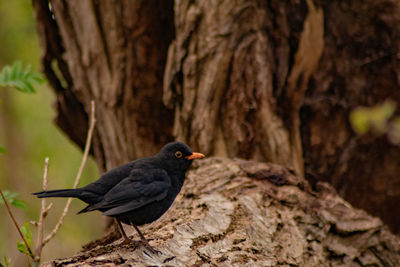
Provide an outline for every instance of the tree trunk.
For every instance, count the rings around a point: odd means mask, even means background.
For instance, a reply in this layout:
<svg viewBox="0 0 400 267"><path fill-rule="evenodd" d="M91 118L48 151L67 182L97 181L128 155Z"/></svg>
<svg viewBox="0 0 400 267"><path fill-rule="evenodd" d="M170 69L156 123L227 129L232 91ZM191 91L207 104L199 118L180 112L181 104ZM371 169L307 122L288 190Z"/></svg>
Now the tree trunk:
<svg viewBox="0 0 400 267"><path fill-rule="evenodd" d="M213 155L269 161L293 169L295 173L312 181L324 180L333 183L341 195L355 205L380 216L397 233L400 229L400 214L398 206L400 199L400 149L389 144L384 138L358 137L353 133L348 123L349 111L360 105L372 105L389 97L400 103L399 83L400 3L394 0L322 1L318 0L288 1L225 0L221 1L135 1L61 0L43 1L33 0L43 49L43 67L50 83L57 93L57 124L77 143L83 146L90 100L96 100L97 124L93 153L102 169L109 169L129 160L153 153L169 140L176 139L184 141L197 150Z"/></svg>
<svg viewBox="0 0 400 267"><path fill-rule="evenodd" d="M56 260L44 264L44 266L90 266L97 265L118 266L122 264L133 266L300 266L400 266L400 238L392 234L380 220L352 207L335 193L334 189L325 182L318 183L318 192L311 192L307 181L293 175L286 169L278 165L222 158L209 158L199 162L193 171L189 172L183 190L169 211L159 221L141 228L146 236L152 239L151 243L161 254L144 253L144 247L118 246L122 239L111 244L100 241L92 244L92 248L69 258ZM133 239L140 239L135 232Z"/></svg>
<svg viewBox="0 0 400 267"><path fill-rule="evenodd" d="M42 38L44 72L57 94L57 105L58 115L56 119L57 124L79 145L83 146L87 124L87 116L91 100L95 100L96 104L97 129L93 147L95 157L103 170L115 167L131 159L154 153L164 144L171 140L172 112L162 105L162 78L166 52L173 33L172 1L51 1L51 11L47 1L34 1L39 33Z"/></svg>

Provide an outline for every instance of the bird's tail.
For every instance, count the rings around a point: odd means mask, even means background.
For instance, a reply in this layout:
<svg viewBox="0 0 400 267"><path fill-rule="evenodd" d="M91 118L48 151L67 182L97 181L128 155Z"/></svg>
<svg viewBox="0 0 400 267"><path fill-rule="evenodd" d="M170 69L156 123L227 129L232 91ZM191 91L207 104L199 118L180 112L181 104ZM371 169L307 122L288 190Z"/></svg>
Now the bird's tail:
<svg viewBox="0 0 400 267"><path fill-rule="evenodd" d="M33 193L33 195L35 195L39 198L58 197L73 197L77 198L80 196L81 192L79 189L61 189L59 190L54 190L44 191Z"/></svg>

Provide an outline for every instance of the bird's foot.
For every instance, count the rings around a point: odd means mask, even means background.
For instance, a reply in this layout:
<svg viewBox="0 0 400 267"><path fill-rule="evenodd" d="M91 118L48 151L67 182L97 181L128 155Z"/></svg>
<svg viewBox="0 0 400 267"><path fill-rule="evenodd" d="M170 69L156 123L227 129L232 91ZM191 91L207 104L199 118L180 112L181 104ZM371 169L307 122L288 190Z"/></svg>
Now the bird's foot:
<svg viewBox="0 0 400 267"><path fill-rule="evenodd" d="M161 251L155 249L149 244L147 240L141 240L141 242L145 248L147 248L151 253L156 254L162 254Z"/></svg>

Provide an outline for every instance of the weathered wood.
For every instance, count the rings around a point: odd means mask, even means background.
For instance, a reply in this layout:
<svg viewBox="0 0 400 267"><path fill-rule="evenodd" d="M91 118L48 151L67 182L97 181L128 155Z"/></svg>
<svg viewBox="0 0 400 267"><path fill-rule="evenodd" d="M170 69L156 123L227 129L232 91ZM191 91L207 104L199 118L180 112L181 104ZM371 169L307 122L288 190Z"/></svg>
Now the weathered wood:
<svg viewBox="0 0 400 267"><path fill-rule="evenodd" d="M146 254L143 247L136 248L127 246L123 247L118 246L122 239L110 244L101 244L90 250L65 259L57 259L42 266L87 266L100 265L115 266L123 264L133 266L287 266L399 266L400 262L400 238L394 235L382 224L381 220L353 207L337 195L332 187L323 182L317 184L318 191L312 192L304 179L294 176L286 169L277 165L240 160L231 160L220 158L209 158L198 162L193 170L189 172L183 190L169 211L156 222L141 228L154 247L163 253L159 255ZM133 239L140 239L132 228Z"/></svg>
<svg viewBox="0 0 400 267"><path fill-rule="evenodd" d="M278 163L293 169L297 174L302 174L304 169L307 178L314 182L324 180L333 183L341 195L355 205L383 218L395 232L399 232L400 218L399 202L400 198L400 149L383 138L378 139L372 136L359 137L354 134L348 122L349 113L356 107L362 105L370 106L390 98L400 103L400 86L398 53L400 46L400 2L391 0L343 1L258 1L254 0L220 1L187 1L175 1L175 28L176 36L170 47L164 79L164 102L175 109L174 135L207 154L253 159Z"/></svg>
<svg viewBox="0 0 400 267"><path fill-rule="evenodd" d="M381 217L395 233L400 233L400 175L400 147L392 144L384 137L378 138L372 135L360 137L354 134L349 123L349 113L357 106L370 106L378 104L389 98L400 104L400 68L398 52L400 48L400 2L389 0L369 0L367 1L318 1L324 11L325 22L324 51L318 67L311 79L300 113L301 123L301 132L304 150L305 168L309 178L331 182L343 198L355 206L363 208L374 215Z"/></svg>
<svg viewBox="0 0 400 267"><path fill-rule="evenodd" d="M164 102L174 107L175 115L174 135L208 154L233 157L238 156L276 162L290 167L294 166L291 159L292 151L289 134L281 119L276 113L276 101L273 96L273 74L275 65L272 59L274 51L269 37L265 29L269 17L267 3L261 4L254 0L250 1L175 1L175 19L176 37L169 49L164 85Z"/></svg>
<svg viewBox="0 0 400 267"><path fill-rule="evenodd" d="M155 153L163 145L172 138L170 134L172 125L172 112L162 105L162 79L167 49L172 36L173 25L172 21L172 1L99 1L93 0L65 1L59 0L51 1L51 11L47 2L33 0L39 32L43 46L43 63L45 72L58 96L58 114L57 123L76 141L75 131L84 132L84 126L91 100L95 100L96 104L97 129L94 142L94 154L102 169L109 169L132 159ZM57 78L54 73L61 72L63 76ZM58 62L59 71L53 61Z"/></svg>
<svg viewBox="0 0 400 267"><path fill-rule="evenodd" d="M82 146L87 128L87 112L91 98L96 101L98 122L94 140L93 153L102 170L109 169L129 160L156 152L166 142L175 138L186 142L195 149L210 155L246 158L277 163L292 169L312 181L324 180L333 183L338 192L353 204L381 217L395 232L399 232L400 220L399 202L400 198L400 149L383 138L359 137L354 134L348 122L349 111L360 105L372 105L390 98L400 103L400 69L398 53L400 49L400 2L393 0L323 1L319 0L289 1L272 0L268 1L247 0L199 1L143 1L55 0L50 2L33 0L43 52L43 63L46 76L57 94L57 123L76 143Z"/></svg>

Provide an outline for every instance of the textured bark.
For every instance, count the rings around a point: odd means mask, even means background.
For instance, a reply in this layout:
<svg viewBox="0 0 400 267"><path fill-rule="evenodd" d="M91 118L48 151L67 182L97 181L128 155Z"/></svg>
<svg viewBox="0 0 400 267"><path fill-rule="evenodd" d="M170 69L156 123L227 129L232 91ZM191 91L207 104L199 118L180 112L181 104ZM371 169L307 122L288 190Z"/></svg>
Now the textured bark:
<svg viewBox="0 0 400 267"><path fill-rule="evenodd" d="M176 37L169 49L164 85L164 101L175 109L174 135L190 144L200 151L221 156L249 158L283 164L302 176L304 166L306 177L313 181L323 180L331 182L345 198L355 205L383 218L396 233L400 230L400 211L398 205L400 198L400 173L399 148L390 144L383 138L377 139L371 136L359 138L353 133L348 121L350 111L360 105L374 105L390 97L400 104L400 68L398 55L400 40L400 5L398 1L230 1L175 1L175 27Z"/></svg>
<svg viewBox="0 0 400 267"><path fill-rule="evenodd" d="M276 113L276 102L273 96L273 50L265 30L268 14L266 3L259 6L256 1L176 1L175 16L176 37L169 50L164 86L164 101L175 108L175 122L174 135L206 153L232 157L238 156L263 160L271 160L277 163L293 166L290 158L292 151L289 141L289 132L285 128L281 118Z"/></svg>
<svg viewBox="0 0 400 267"><path fill-rule="evenodd" d="M172 37L172 1L86 1L65 1L59 0L51 1L51 11L47 2L33 0L43 48L43 60L44 70L51 84L55 88L58 98L57 102L58 116L56 120L58 124L73 140L82 146L87 128L87 115L91 100L95 100L96 104L97 129L94 142L94 154L102 169L110 169L131 159L154 153L164 144L171 139L172 112L162 105L162 77L167 48Z"/></svg>
<svg viewBox="0 0 400 267"><path fill-rule="evenodd" d="M315 70L323 49L323 14L320 8L316 9L313 2L308 0L309 12L306 18L297 18L296 23L304 24L303 33L297 32L300 42L293 66L289 69L289 59L296 51L290 49L287 43L279 48L275 45L273 35L278 34L282 31L290 34L286 20L289 16L282 18L279 12L273 17L275 9L288 10L284 3L263 3L259 1L182 1L176 2L175 13L176 38L169 48L168 63L166 70L164 88L164 98L167 103L174 106L176 111L174 135L207 153L232 157L239 156L247 158L270 161L293 168L298 174L303 175L303 157L300 133L299 108L311 75ZM286 118L277 115L277 100L274 96L275 91L281 91L286 82L285 101L287 105ZM281 88L275 88L275 78Z"/></svg>
<svg viewBox="0 0 400 267"><path fill-rule="evenodd" d="M339 193L353 204L381 217L395 232L399 232L400 218L399 204L400 198L400 149L391 145L383 138L356 137L348 123L349 111L360 105L372 105L389 97L400 103L399 47L400 43L400 3L394 0L324 1L320 0L288 1L227 0L217 1L122 1L70 0L39 1L33 0L43 49L44 71L57 94L58 124L77 143L82 145L87 127L87 112L91 98L96 101L98 120L93 152L102 169L108 169L128 160L154 153L162 145L173 138L185 141L195 149L210 155L245 158L282 164L314 182L323 180L333 183Z"/></svg>
<svg viewBox="0 0 400 267"><path fill-rule="evenodd" d="M348 122L349 112L360 105L371 106L390 98L400 104L400 63L399 59L400 41L400 3L396 1L381 1L371 0L367 1L322 2L325 15L325 49L318 68L310 82L300 114L303 145L304 147L305 168L312 178L331 182L341 195L352 204L382 218L396 234L400 232L400 175L400 148L390 144L385 138L377 138L373 136L358 137L352 131Z"/></svg>
<svg viewBox="0 0 400 267"><path fill-rule="evenodd" d="M318 191L311 192L307 181L293 175L286 169L278 165L220 158L209 158L198 163L194 170L189 172L183 190L169 211L159 221L141 228L146 236L153 239L150 243L163 253L158 255L144 253L144 247L117 246L122 240L103 246L100 241L92 249L66 259L58 259L43 266L92 266L97 265L118 266L123 264L127 266L306 266L400 266L400 238L394 235L382 224L381 220L351 206L336 194L334 189L325 182L318 183ZM139 238L135 232L133 238Z"/></svg>

